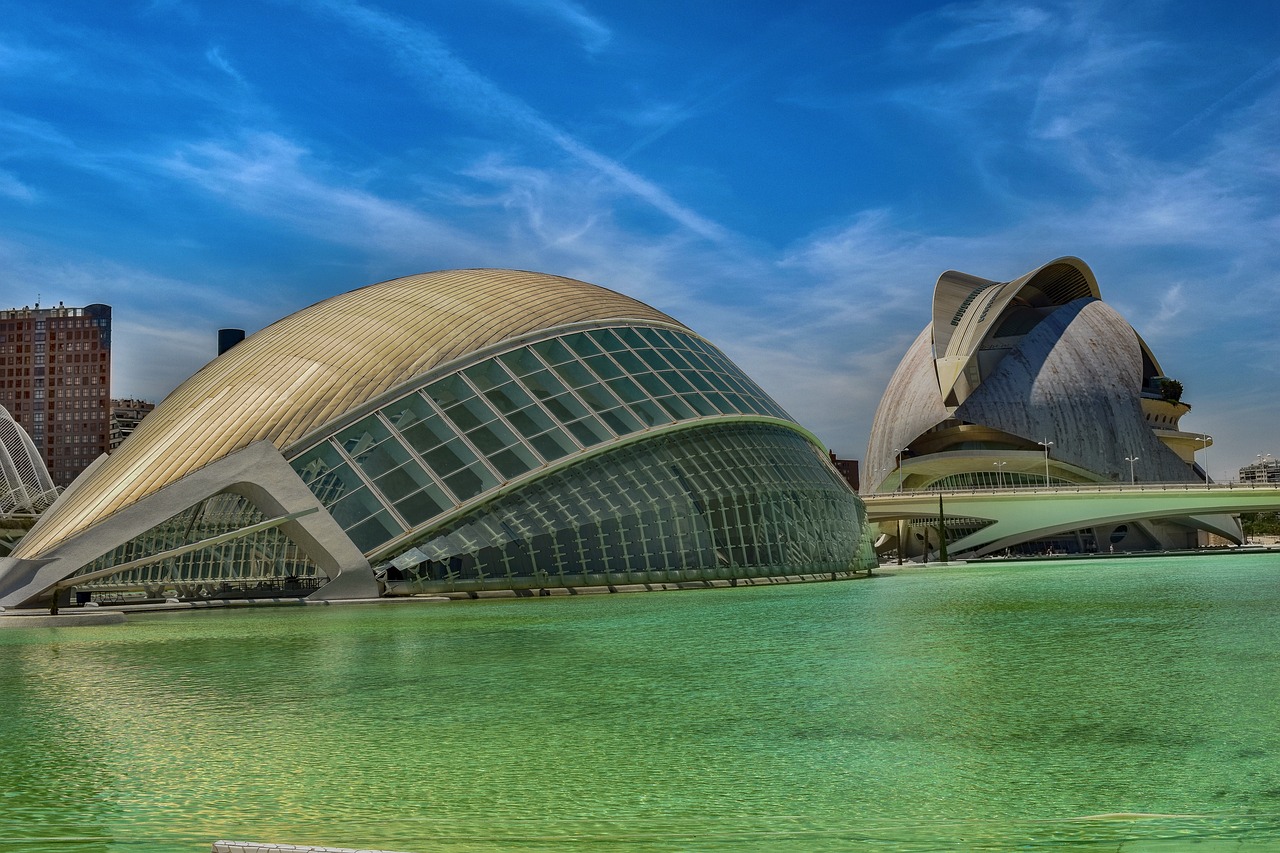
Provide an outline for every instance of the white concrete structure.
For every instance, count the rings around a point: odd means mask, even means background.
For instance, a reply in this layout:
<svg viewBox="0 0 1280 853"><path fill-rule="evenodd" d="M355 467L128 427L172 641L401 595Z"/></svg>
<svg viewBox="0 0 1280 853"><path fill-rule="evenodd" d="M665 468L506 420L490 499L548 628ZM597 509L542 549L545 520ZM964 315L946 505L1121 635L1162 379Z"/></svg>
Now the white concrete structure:
<svg viewBox="0 0 1280 853"><path fill-rule="evenodd" d="M714 581L856 571L875 565L861 502L832 466L824 447L714 346L665 313L611 290L562 277L512 270L455 270L412 276L343 293L286 317L239 342L183 383L111 455L102 457L69 487L0 565L0 606L40 603L68 595L203 599L290 596L328 599Z"/></svg>
<svg viewBox="0 0 1280 853"><path fill-rule="evenodd" d="M874 474L864 493L1107 483L1205 483L1205 474L1195 463L1195 451L1212 443L1211 437L1180 430L1179 420L1191 407L1181 400L1181 384L1167 378L1148 346L1122 317L1103 302L1093 272L1079 258L1062 257L1005 283L951 271L940 276L934 294L931 323L920 333L893 375L875 416L865 467ZM1118 538L1114 526L1106 531L1080 530L1078 520L1047 517L1010 536L1012 544L1040 548L1139 550L1194 547L1204 531L1240 541L1239 525L1230 517L1131 518ZM879 548L914 555L924 550L925 534L906 523L900 544L896 522L882 525ZM1060 535L1061 541L1031 542Z"/></svg>

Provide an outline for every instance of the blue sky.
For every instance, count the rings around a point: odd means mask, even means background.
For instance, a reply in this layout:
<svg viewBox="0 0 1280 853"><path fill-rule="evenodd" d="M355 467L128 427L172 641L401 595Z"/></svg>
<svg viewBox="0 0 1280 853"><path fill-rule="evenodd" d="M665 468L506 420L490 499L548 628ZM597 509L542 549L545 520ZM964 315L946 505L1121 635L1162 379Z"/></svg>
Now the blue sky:
<svg viewBox="0 0 1280 853"><path fill-rule="evenodd" d="M1215 435L1208 463L1218 479L1280 445L1280 16L1271 2L816 2L812 3L541 0L256 2L7 0L0 22L0 272L6 305L106 302L115 306L114 394L159 399L213 355L217 327L258 328L307 304L365 284L438 268L493 266L551 271L615 288L660 307L716 342L840 455L863 457L872 414L893 367L928 319L933 283L948 268L1004 281L1063 254L1081 256L1097 273L1104 298L1135 325L1193 406L1182 427Z"/></svg>

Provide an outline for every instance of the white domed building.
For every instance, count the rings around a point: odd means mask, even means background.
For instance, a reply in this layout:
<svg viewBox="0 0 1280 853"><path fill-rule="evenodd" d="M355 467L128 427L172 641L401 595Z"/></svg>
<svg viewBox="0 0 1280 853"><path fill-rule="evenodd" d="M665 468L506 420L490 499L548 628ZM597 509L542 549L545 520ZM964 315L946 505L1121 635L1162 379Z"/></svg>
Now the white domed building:
<svg viewBox="0 0 1280 853"><path fill-rule="evenodd" d="M931 323L923 329L894 372L875 415L865 465L871 476L868 492L1001 488L1098 484L1204 482L1207 475L1195 462L1195 451L1212 443L1207 435L1181 431L1178 421L1191 407L1181 399L1181 383L1168 378L1146 343L1126 320L1103 301L1093 272L1080 258L1062 257L1007 282L994 281L955 271L942 273L934 291ZM1146 550L1195 547L1206 533L1240 541L1240 525L1228 514L1167 519L1151 518L1089 530L1065 529L1016 544L1010 550L1028 553ZM916 556L937 543L926 529L937 519L918 519L902 525L883 523L878 548ZM948 540L965 538L993 520L947 519Z"/></svg>
<svg viewBox="0 0 1280 853"><path fill-rule="evenodd" d="M669 316L619 293L572 279L512 270L460 270L417 275L359 289L315 304L249 336L176 388L116 451L86 470L0 565L0 606L130 591L192 599L286 594L328 599L402 595L698 582L792 575L839 577L875 565L863 506L833 468L820 443L709 342Z"/></svg>

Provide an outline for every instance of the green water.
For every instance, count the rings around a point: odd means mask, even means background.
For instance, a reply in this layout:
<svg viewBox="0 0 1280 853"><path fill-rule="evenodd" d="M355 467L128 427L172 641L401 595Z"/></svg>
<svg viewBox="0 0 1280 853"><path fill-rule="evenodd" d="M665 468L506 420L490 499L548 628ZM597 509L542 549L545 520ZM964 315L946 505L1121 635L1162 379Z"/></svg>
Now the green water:
<svg viewBox="0 0 1280 853"><path fill-rule="evenodd" d="M206 851L219 838L450 853L465 851L779 851L1057 848L1152 850L1280 849L1280 555L955 567L837 583L510 601L289 608L133 616L126 626L0 631L0 851ZM1131 811L1167 817L1081 819Z"/></svg>

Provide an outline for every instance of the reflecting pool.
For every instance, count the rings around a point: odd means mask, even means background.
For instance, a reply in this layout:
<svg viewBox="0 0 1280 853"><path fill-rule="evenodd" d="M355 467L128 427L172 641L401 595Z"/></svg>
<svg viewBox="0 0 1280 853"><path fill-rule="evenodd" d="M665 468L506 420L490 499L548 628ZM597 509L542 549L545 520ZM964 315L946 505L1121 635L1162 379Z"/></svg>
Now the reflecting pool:
<svg viewBox="0 0 1280 853"><path fill-rule="evenodd" d="M774 851L1082 848L1135 851L1179 849L1192 839L1242 842L1236 849L1280 848L1280 554L964 566L910 571L848 582L699 591L434 604L412 603L134 615L124 627L5 630L0 639L0 851L204 852L219 838L419 851Z"/></svg>

